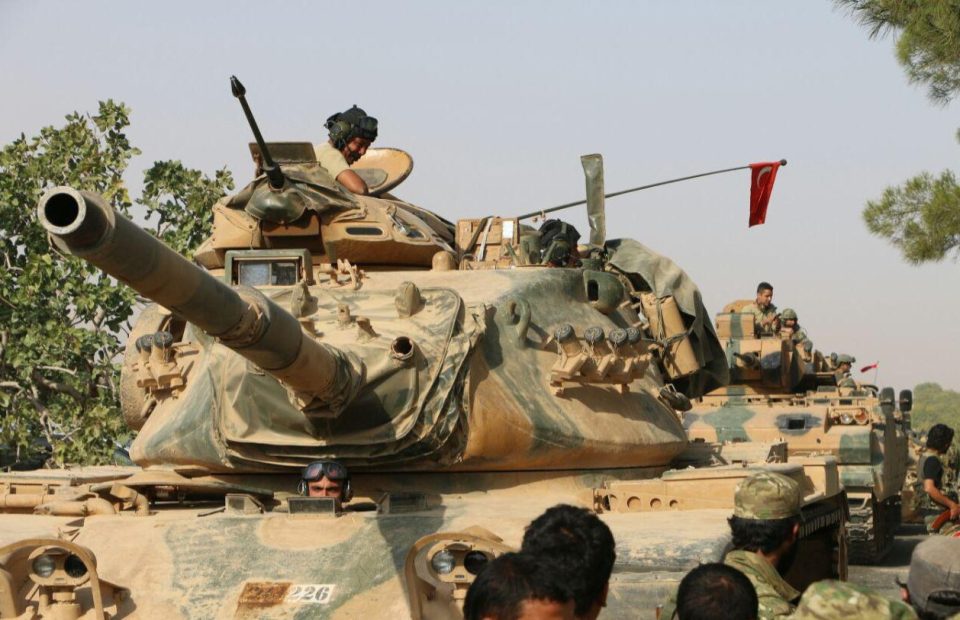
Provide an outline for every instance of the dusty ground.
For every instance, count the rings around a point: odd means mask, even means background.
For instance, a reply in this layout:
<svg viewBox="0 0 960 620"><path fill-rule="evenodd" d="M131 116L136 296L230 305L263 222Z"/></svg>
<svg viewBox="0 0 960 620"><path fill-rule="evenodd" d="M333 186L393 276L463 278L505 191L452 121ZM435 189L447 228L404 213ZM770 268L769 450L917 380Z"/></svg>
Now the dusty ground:
<svg viewBox="0 0 960 620"><path fill-rule="evenodd" d="M913 548L927 536L923 527L914 525L904 525L897 534L893 549L881 564L877 566L849 566L849 578L851 582L867 586L892 598L899 598L899 588L893 580L897 577L906 581L910 559Z"/></svg>

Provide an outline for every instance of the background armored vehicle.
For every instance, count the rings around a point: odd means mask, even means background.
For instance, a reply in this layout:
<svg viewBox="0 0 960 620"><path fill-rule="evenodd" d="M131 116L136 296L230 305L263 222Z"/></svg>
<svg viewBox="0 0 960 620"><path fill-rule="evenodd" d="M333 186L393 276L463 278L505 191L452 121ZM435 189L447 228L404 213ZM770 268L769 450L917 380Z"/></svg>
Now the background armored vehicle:
<svg viewBox="0 0 960 620"><path fill-rule="evenodd" d="M140 468L95 468L15 473L0 480L0 615L92 616L193 617L457 617L467 588L487 560L520 543L524 526L549 506L568 502L596 509L613 530L618 547L607 612L621 618L661 603L685 571L700 561L719 560L727 544L734 485L754 470L744 463L783 459L784 445L745 444L692 455L675 407L726 382L727 365L695 285L675 264L631 240L604 240L600 156L585 157L593 247L578 268L543 267L537 232L508 217L450 222L386 193L408 174L412 161L400 151L372 151L357 164L376 196L349 195L315 162L310 144L257 142L264 175L213 208L214 233L189 262L107 207L97 195L56 187L41 198L38 214L58 251L89 261L151 299L130 335L122 376L123 416L139 432L129 452ZM797 586L845 572L840 536L844 507L833 457L771 465L800 482L806 494L800 556L790 577ZM351 469L354 499L346 509L292 497L300 468L315 459L339 459ZM721 457L728 466L667 471L678 457L700 464Z"/></svg>
<svg viewBox="0 0 960 620"><path fill-rule="evenodd" d="M746 302L733 302L716 317L717 333L725 345L731 376L731 384L711 391L695 401L692 409L684 414L684 425L691 439L724 442L755 441L785 441L790 456L835 455L850 506L849 549L850 562L874 563L889 551L901 517L901 493L907 469L909 416L912 400L909 390L901 392L899 409L891 387L880 391L874 386L838 387L831 359L789 338L789 329L776 336L756 338L753 314L737 312Z"/></svg>

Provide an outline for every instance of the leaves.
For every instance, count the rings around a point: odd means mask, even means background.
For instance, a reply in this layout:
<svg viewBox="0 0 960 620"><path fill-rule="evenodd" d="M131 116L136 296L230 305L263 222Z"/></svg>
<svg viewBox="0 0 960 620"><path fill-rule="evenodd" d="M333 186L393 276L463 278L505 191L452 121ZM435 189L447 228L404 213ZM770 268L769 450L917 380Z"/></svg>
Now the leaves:
<svg viewBox="0 0 960 620"><path fill-rule="evenodd" d="M887 188L879 200L868 202L863 214L868 229L874 234L888 239L901 250L907 261L916 264L928 261L938 261L953 253L960 257L960 188L953 173L945 170L937 179L927 172L906 181L902 186Z"/></svg>
<svg viewBox="0 0 960 620"><path fill-rule="evenodd" d="M119 362L135 301L134 293L80 260L53 254L35 215L37 201L46 188L61 185L97 192L122 214L129 214L132 203L122 177L131 159L141 152L130 144L124 132L131 112L123 104L108 100L100 103L96 115L69 114L63 127L45 127L32 139L23 135L0 150L0 388L0 466L34 464L47 458L51 464L111 462L116 443L122 443L129 434L123 423L118 401ZM177 162L158 162L145 173L146 189L138 203L147 206L148 215L157 218L160 234L182 252L196 246L209 230L211 205L234 185L230 173L220 169L212 179Z"/></svg>
<svg viewBox="0 0 960 620"><path fill-rule="evenodd" d="M937 423L943 423L955 429L960 429L960 392L943 389L938 383L921 383L914 388L914 406L911 416L912 426L917 429L926 429Z"/></svg>

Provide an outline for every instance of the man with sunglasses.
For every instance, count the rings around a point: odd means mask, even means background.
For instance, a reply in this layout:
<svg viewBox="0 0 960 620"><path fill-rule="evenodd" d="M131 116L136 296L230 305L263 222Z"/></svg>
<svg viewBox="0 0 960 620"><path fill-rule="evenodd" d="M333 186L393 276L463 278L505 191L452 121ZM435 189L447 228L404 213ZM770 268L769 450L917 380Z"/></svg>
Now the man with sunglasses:
<svg viewBox="0 0 960 620"><path fill-rule="evenodd" d="M376 118L367 115L364 110L355 105L346 111L334 114L327 119L325 126L329 134L329 140L316 148L317 161L338 183L353 193L365 195L370 191L365 181L349 166L361 158L377 137L378 129L378 122Z"/></svg>
<svg viewBox="0 0 960 620"><path fill-rule="evenodd" d="M353 494L350 476L345 466L336 461L328 460L312 462L303 469L298 490L300 494L309 497L330 497L335 499L338 511L352 499Z"/></svg>

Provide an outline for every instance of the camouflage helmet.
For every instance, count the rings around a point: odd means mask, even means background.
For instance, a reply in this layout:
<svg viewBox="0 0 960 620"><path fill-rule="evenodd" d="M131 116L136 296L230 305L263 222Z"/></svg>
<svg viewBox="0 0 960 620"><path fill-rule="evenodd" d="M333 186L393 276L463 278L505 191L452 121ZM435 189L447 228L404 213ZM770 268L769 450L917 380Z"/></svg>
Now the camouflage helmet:
<svg viewBox="0 0 960 620"><path fill-rule="evenodd" d="M852 365L856 361L854 357L847 354L841 354L837 356L836 363L839 364L847 363Z"/></svg>
<svg viewBox="0 0 960 620"><path fill-rule="evenodd" d="M796 311L791 308L785 308L780 314L781 319L786 320L799 320Z"/></svg>
<svg viewBox="0 0 960 620"><path fill-rule="evenodd" d="M801 508L801 486L794 480L784 475L773 472L763 471L746 478L736 486L734 516L747 519L760 520L775 520L798 516Z"/></svg>
<svg viewBox="0 0 960 620"><path fill-rule="evenodd" d="M922 612L944 616L957 613L960 609L960 539L947 537L933 537L921 542L915 549L911 558L907 587L912 605Z"/></svg>
<svg viewBox="0 0 960 620"><path fill-rule="evenodd" d="M823 580L810 585L804 593L791 619L804 620L828 620L836 618L855 618L859 620L900 620L915 619L916 615L909 605L899 601L893 601L867 589L850 583L831 580Z"/></svg>

